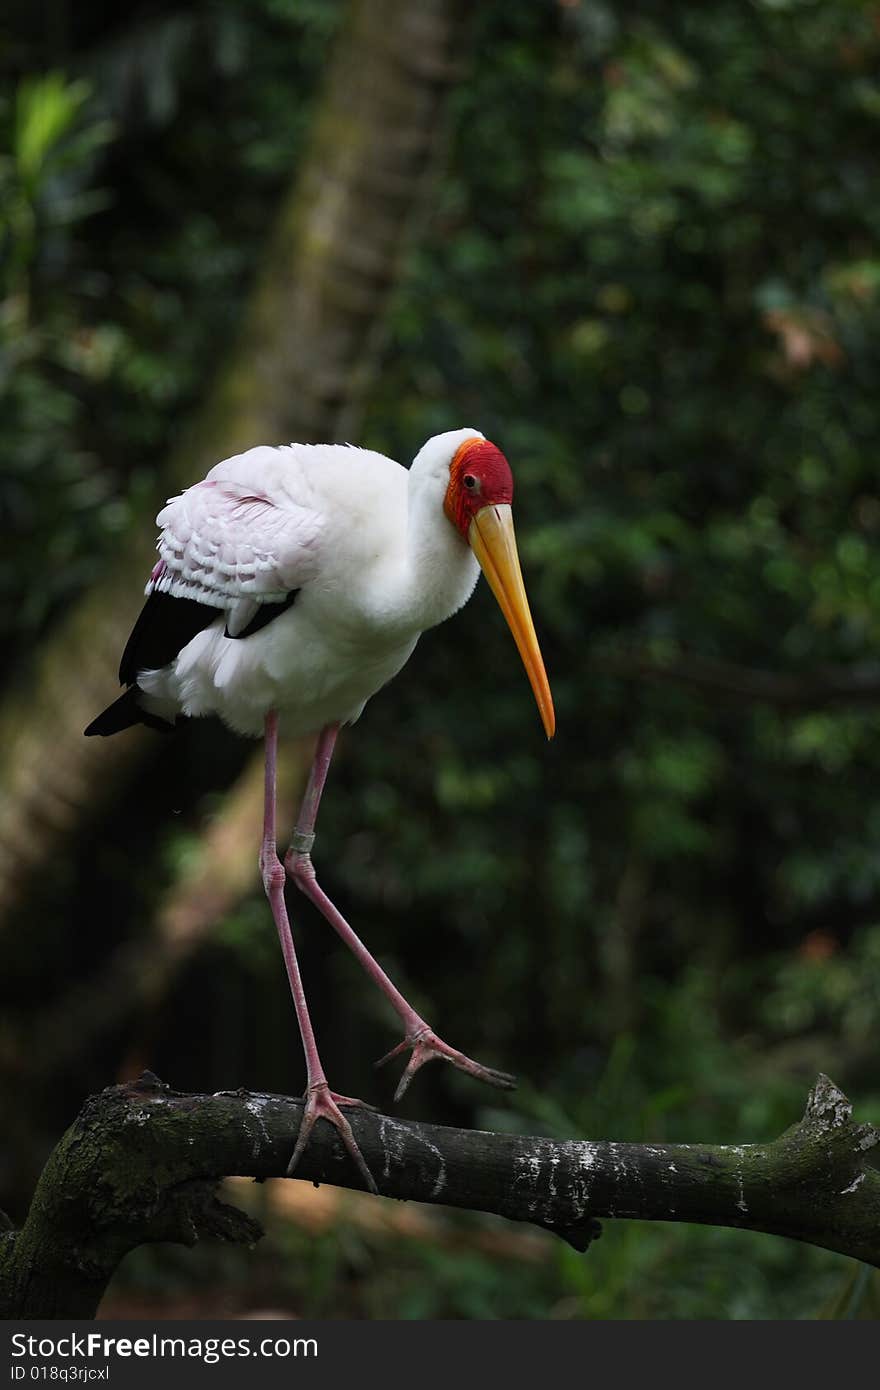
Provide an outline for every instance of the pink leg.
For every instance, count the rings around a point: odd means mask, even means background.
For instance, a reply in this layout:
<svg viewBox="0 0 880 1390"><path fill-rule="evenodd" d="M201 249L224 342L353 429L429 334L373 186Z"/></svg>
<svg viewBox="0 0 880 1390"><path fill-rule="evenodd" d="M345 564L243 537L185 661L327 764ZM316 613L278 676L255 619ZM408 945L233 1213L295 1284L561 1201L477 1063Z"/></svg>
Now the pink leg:
<svg viewBox="0 0 880 1390"><path fill-rule="evenodd" d="M260 858L260 865L264 886L278 931L304 1049L307 1069L306 1103L297 1141L287 1171L292 1176L317 1120L323 1117L336 1127L348 1152L358 1168L368 1189L376 1193L376 1184L361 1154L348 1121L340 1111L339 1104L358 1105L363 1103L339 1096L330 1091L319 1056L304 991L284 899L285 871L277 855L276 838L276 780L278 717L276 711L269 711L265 723L266 770L263 837Z"/></svg>
<svg viewBox="0 0 880 1390"><path fill-rule="evenodd" d="M294 833L283 865L296 885L318 909L353 953L369 976L384 993L402 1021L405 1031L405 1038L376 1065L382 1065L409 1049L413 1050L395 1093L395 1100L400 1100L418 1069L431 1060L448 1060L459 1070L502 1089L513 1089L516 1079L506 1073L482 1066L442 1041L425 1021L409 1004L318 884L310 856L315 837L314 827L339 729L339 725L328 725L320 734L307 786Z"/></svg>

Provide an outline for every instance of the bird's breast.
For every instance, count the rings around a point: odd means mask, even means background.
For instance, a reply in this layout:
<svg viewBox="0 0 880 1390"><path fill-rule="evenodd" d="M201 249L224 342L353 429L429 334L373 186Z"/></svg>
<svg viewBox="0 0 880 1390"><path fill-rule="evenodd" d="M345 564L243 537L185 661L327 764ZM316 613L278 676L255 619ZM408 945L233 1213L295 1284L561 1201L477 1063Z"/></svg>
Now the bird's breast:
<svg viewBox="0 0 880 1390"><path fill-rule="evenodd" d="M364 704L401 670L415 647L418 634L374 622L359 621L340 605L334 607L303 595L304 601L274 623L262 657L263 672L274 693L274 703L285 713L289 733L311 732L329 722L349 722L359 716Z"/></svg>

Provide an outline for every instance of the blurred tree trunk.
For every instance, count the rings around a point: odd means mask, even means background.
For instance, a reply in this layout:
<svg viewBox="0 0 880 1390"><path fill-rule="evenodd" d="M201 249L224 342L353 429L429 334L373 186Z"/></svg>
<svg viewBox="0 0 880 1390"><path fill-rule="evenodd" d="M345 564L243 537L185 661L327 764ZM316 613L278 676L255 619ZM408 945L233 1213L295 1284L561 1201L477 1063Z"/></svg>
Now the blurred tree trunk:
<svg viewBox="0 0 880 1390"><path fill-rule="evenodd" d="M28 1046L0 1047L0 1086L38 1084L39 1077L52 1075L91 1048L125 1020L156 1007L172 987L176 977L211 932L255 887L257 880L256 840L262 814L264 771L262 755L252 757L225 798L221 809L204 831L198 845L159 906L148 939L141 935L124 937L88 978L75 982L41 1012L28 1017ZM279 824L292 823L293 788L304 784L310 763L305 742L282 749L279 759ZM146 1063L128 1056L120 1067L121 1074ZM143 1045L136 1028L132 1048Z"/></svg>
<svg viewBox="0 0 880 1390"><path fill-rule="evenodd" d="M398 273L407 231L430 186L427 178L455 68L465 8L460 0L353 0L313 116L311 141L293 188L281 208L235 352L197 418L157 480L156 503L201 476L214 462L256 443L343 438L355 433L359 407L375 366L383 314ZM28 877L51 854L60 837L95 795L111 795L114 775L143 754L146 742L137 732L110 742L82 738L83 726L113 696L116 663L138 606L138 593L153 559L153 525L143 517L95 589L83 595L50 639L31 678L0 707L0 776L6 792L0 809L0 917L26 894Z"/></svg>

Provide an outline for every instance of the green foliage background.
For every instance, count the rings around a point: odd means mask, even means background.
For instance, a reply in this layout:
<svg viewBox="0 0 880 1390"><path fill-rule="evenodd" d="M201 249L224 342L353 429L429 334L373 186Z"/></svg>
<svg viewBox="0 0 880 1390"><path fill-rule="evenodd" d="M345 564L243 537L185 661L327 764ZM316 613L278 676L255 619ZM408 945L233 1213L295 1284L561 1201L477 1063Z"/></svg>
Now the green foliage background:
<svg viewBox="0 0 880 1390"><path fill-rule="evenodd" d="M487 592L421 644L404 676L369 707L333 772L316 856L332 893L446 1037L525 1079L513 1102L495 1110L456 1075L428 1072L405 1106L410 1115L615 1139L765 1140L794 1120L819 1067L857 1098L860 1115L877 1118L880 981L880 720L872 704L774 703L634 675L627 658L685 667L696 657L787 673L807 689L817 670L880 664L877 449L880 352L880 8L857 0L722 0L705 4L487 3L476 8L473 69L453 95L447 156L396 296L362 441L406 460L431 432L473 423L502 446L514 465L522 559L557 705L559 736L546 747L513 647ZM153 524L156 468L227 352L278 200L293 170L342 8L319 0L222 0L116 7L55 1L3 20L0 114L0 448L10 543L0 553L0 622L9 678L21 679L71 597L99 579L120 532ZM736 1232L610 1226L587 1258L554 1249L534 1263L478 1253L462 1218L450 1248L336 1231L317 1241L276 1232L256 1265L267 1293L308 1314L420 1317L804 1317L867 1307L844 1259ZM155 1025L155 1069L178 1085L296 1088L301 1076L280 966L255 875L254 898L220 927ZM333 1083L384 1103L368 1061L388 1048L388 1018L317 922L307 921L306 964ZM218 793L187 803L184 775L131 814L152 824L153 858L128 899L125 824L86 885L140 931ZM216 1256L168 1254L135 1258L121 1283L175 1290L218 1277ZM73 951L55 965L17 963L20 997L66 987ZM193 731L182 760L233 765L232 736ZM121 919L83 911L83 964L107 950ZM105 1085L125 1040L83 1079ZM226 1291L255 1276L231 1262Z"/></svg>

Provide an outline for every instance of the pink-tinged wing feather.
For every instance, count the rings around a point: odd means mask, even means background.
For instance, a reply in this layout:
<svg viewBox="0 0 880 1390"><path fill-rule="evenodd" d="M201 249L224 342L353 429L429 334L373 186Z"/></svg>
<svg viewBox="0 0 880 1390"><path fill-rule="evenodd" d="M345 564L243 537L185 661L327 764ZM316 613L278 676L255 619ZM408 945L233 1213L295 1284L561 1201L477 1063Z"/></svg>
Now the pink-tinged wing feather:
<svg viewBox="0 0 880 1390"><path fill-rule="evenodd" d="M228 608L244 599L258 604L278 601L313 578L318 564L317 543L323 523L318 512L298 505L277 490L264 489L232 478L208 478L171 500L156 519L162 529L158 544L160 559L147 586L147 594L155 590L193 599L220 608Z"/></svg>

